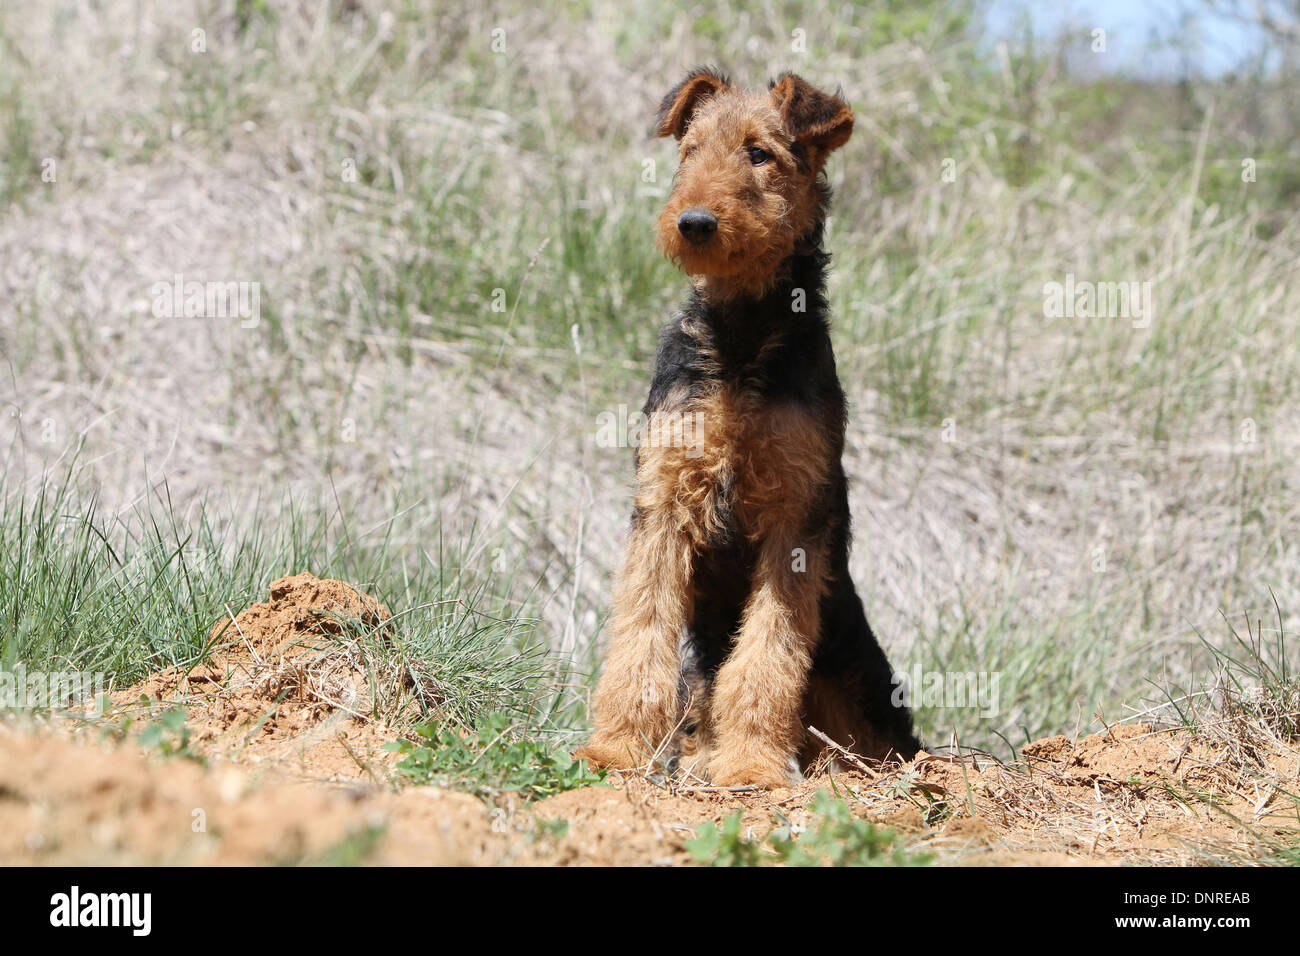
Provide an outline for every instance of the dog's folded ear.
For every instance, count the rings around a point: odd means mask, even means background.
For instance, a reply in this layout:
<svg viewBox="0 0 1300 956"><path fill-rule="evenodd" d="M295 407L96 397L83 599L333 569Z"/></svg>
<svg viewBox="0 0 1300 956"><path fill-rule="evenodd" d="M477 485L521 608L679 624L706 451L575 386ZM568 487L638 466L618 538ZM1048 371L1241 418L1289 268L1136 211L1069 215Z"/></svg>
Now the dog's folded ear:
<svg viewBox="0 0 1300 956"><path fill-rule="evenodd" d="M660 105L656 121L656 136L672 136L679 140L684 136L693 116L700 104L729 85L729 79L713 67L704 67L691 71L686 78L664 97Z"/></svg>
<svg viewBox="0 0 1300 956"><path fill-rule="evenodd" d="M797 75L788 73L769 83L770 93L787 132L800 144L817 154L816 159L821 162L832 151L840 147L851 137L855 117L848 105L839 94L832 95L817 89Z"/></svg>

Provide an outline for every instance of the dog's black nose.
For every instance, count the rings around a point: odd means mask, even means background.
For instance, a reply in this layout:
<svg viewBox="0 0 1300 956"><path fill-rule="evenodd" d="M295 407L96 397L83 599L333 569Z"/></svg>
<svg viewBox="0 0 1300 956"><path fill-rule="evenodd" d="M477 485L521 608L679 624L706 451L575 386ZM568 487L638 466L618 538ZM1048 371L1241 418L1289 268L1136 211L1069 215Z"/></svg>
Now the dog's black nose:
<svg viewBox="0 0 1300 956"><path fill-rule="evenodd" d="M716 231L718 223L716 217L705 208L695 207L682 212L677 221L679 232L690 241L697 243L705 241Z"/></svg>

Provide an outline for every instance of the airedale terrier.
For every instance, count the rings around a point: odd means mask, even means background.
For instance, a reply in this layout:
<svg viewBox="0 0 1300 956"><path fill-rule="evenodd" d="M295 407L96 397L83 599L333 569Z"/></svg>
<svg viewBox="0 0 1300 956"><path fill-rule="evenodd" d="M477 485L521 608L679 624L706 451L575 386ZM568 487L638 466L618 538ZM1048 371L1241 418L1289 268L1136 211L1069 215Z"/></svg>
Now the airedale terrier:
<svg viewBox="0 0 1300 956"><path fill-rule="evenodd" d="M627 557L615 587L609 652L594 700L594 735L577 754L600 766L639 767L652 755L678 754L717 785L785 786L822 753L823 744L805 730L811 724L855 753L872 758L911 757L919 748L907 707L894 705L892 671L867 622L849 575L850 513L842 463L846 410L828 330L824 281L829 257L821 247L830 191L822 174L829 154L849 140L855 116L841 97L819 91L797 76L786 73L759 94L738 89L714 69L697 69L664 98L656 132L680 139L680 166L657 228L658 246L693 282L687 304L662 330L655 374L644 412L652 435L676 437L637 448L636 492ZM687 434L689 421L703 422L698 435Z"/></svg>

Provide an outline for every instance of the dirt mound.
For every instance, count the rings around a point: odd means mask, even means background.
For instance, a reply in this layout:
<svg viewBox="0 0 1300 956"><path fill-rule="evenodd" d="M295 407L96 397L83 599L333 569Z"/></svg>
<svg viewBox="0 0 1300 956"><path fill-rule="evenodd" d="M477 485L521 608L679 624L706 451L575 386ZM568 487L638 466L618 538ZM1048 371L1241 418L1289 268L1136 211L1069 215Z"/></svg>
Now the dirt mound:
<svg viewBox="0 0 1300 956"><path fill-rule="evenodd" d="M1117 726L1075 741L1059 735L1025 745L1020 763L1006 765L972 756L962 760L925 756L913 768L917 782L930 787L954 817L984 820L999 845L1012 851L1055 852L1081 862L1167 864L1258 859L1295 842L1294 804L1282 796L1300 780L1300 757L1279 753L1271 763L1249 768L1222 749L1182 731L1163 730L1141 723Z"/></svg>
<svg viewBox="0 0 1300 956"><path fill-rule="evenodd" d="M270 601L254 605L214 625L210 636L211 652L206 662L192 669L171 667L113 696L120 710L146 706L151 717L172 706L184 705L187 715L182 744L205 754L239 762L270 762L279 770L307 776L349 779L365 776L378 780L394 758L380 748L397 734L373 716L373 666L361 638L392 617L386 606L347 583L305 573L279 579L270 585Z"/></svg>
<svg viewBox="0 0 1300 956"><path fill-rule="evenodd" d="M1032 767L1050 768L1064 785L1091 787L1098 785L1152 783L1171 778L1187 785L1206 784L1212 781L1213 773L1206 761L1212 762L1208 747L1185 738L1177 742L1170 735L1155 733L1149 724L1118 725L1102 734L1092 734L1074 743L1062 734L1026 745L1021 752Z"/></svg>
<svg viewBox="0 0 1300 956"><path fill-rule="evenodd" d="M795 788L745 793L718 793L707 788L674 792L643 778L629 778L614 788L575 790L539 804L537 815L571 822L570 838L563 844L566 862L627 863L675 863L689 860L681 845L700 823L741 811L742 834L759 840L780 822L811 826L810 805L818 789L835 789L846 796L854 814L890 826L904 834L910 845L942 862L991 865L1172 864L1259 860L1297 840L1293 804L1284 794L1296 791L1300 755L1281 756L1257 775L1231 760L1225 751L1186 734L1135 723L1073 741L1061 735L1026 745L1021 762L1006 765L978 755L959 758L922 754L910 764L869 775L851 772L813 778Z"/></svg>
<svg viewBox="0 0 1300 956"><path fill-rule="evenodd" d="M236 616L232 622L224 621L213 627L212 638L215 642L230 636L231 624L238 640L231 639L226 643L233 648L228 657L232 660L264 660L296 656L307 651L330 647L327 637L341 635L344 630L339 619L355 619L372 628L391 618L389 610L373 598L343 581L318 578L308 572L277 579L269 586L271 601L253 605Z"/></svg>

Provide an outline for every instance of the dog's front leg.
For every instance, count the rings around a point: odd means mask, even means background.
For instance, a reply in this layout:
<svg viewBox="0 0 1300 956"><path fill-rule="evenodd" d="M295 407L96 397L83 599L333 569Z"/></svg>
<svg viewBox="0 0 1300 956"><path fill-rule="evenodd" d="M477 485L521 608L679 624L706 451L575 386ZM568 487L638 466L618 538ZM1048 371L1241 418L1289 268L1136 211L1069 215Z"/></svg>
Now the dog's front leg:
<svg viewBox="0 0 1300 956"><path fill-rule="evenodd" d="M791 783L790 762L799 750L803 734L801 722L802 700L820 631L819 601L825 587L827 568L826 545L785 533L772 536L760 548L751 593L746 605L734 649L718 673L711 710L718 743L709 767L715 784L724 786L755 785L764 787L787 786Z"/></svg>
<svg viewBox="0 0 1300 956"><path fill-rule="evenodd" d="M575 754L598 765L619 768L638 767L669 738L679 718L680 636L692 612L691 579L693 548L679 518L667 502L644 500L641 494L624 565L614 590L610 648L594 700L594 733L589 743Z"/></svg>

